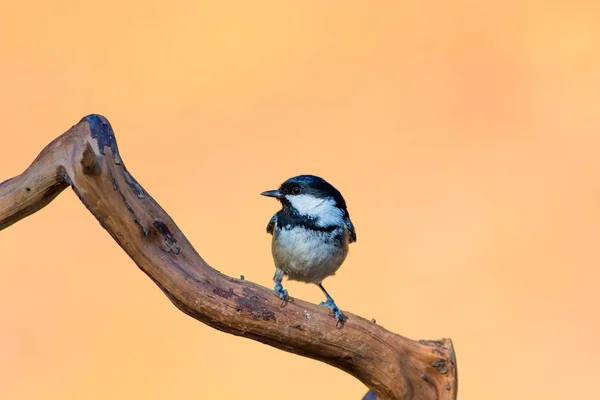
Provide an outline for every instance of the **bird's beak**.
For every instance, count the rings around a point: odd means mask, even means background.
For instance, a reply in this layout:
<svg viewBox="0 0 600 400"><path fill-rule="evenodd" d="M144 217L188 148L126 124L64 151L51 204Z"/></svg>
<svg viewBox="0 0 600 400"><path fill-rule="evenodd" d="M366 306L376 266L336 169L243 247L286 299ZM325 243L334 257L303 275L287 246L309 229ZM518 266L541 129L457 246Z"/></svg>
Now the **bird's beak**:
<svg viewBox="0 0 600 400"><path fill-rule="evenodd" d="M280 199L284 196L277 190L270 190L268 191L262 192L261 195L269 197L273 197L279 199Z"/></svg>

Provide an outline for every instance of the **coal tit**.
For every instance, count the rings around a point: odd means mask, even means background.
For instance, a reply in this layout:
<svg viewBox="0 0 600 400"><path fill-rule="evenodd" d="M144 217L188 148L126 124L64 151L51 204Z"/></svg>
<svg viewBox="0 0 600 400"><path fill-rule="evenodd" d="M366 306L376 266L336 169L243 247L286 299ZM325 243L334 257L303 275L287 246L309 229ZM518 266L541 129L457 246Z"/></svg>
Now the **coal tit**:
<svg viewBox="0 0 600 400"><path fill-rule="evenodd" d="M334 313L337 323L343 323L346 318L322 285L323 280L337 271L347 256L349 244L356 241L356 233L348 212L344 198L336 188L321 178L313 175L300 175L287 180L276 190L264 191L261 195L277 198L281 203L283 208L270 219L266 231L272 235L272 253L276 269L274 277L276 293L284 302L288 302L288 293L281 283L284 274L291 280L317 284L325 294L327 300L320 304L327 306Z"/></svg>

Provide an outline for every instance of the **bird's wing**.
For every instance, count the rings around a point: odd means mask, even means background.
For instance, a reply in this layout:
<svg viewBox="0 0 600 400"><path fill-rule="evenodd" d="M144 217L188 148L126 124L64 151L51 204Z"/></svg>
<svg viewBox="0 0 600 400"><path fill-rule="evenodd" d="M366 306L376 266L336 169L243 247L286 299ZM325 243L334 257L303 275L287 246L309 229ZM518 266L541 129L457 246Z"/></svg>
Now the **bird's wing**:
<svg viewBox="0 0 600 400"><path fill-rule="evenodd" d="M277 220L281 211L278 211L277 213L273 215L268 224L266 228L267 233L272 234L273 234L274 230L274 227Z"/></svg>
<svg viewBox="0 0 600 400"><path fill-rule="evenodd" d="M354 227L349 217L345 217L347 218L344 218L344 222L348 231L350 235L349 243L350 242L351 243L356 242L357 237L356 236L356 232Z"/></svg>

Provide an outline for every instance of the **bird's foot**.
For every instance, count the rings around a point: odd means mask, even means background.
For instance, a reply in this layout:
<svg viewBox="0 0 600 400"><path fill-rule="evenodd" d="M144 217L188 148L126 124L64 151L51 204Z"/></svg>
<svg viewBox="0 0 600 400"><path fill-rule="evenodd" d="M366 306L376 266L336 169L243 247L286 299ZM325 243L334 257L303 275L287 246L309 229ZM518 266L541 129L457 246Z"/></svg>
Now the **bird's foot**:
<svg viewBox="0 0 600 400"><path fill-rule="evenodd" d="M337 327L344 324L347 318L345 316L335 303L332 298L329 297L326 301L320 303L321 306L327 306L331 311L335 317L336 319L336 327Z"/></svg>
<svg viewBox="0 0 600 400"><path fill-rule="evenodd" d="M275 285L275 293L282 301L281 307L282 306L284 306L289 300L288 292L287 290L283 288L282 284L278 281Z"/></svg>

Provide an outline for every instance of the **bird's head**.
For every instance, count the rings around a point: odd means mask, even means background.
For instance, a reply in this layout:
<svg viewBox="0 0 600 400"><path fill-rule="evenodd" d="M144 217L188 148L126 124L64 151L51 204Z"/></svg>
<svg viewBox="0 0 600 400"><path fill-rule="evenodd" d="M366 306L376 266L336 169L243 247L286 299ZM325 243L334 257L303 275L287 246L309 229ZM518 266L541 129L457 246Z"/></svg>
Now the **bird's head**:
<svg viewBox="0 0 600 400"><path fill-rule="evenodd" d="M323 224L337 224L348 215L345 201L340 192L333 186L322 178L312 175L300 175L288 179L276 190L265 191L260 195L277 198L282 204L284 209L302 216L319 220Z"/></svg>

